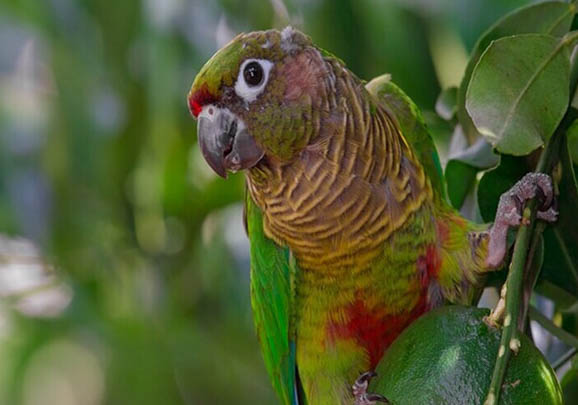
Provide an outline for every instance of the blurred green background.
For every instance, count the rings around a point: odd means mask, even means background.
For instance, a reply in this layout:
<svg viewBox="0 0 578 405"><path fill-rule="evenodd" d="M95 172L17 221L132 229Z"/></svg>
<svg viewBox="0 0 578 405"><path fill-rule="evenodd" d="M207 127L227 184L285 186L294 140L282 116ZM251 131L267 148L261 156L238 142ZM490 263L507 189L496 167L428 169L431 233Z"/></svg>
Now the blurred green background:
<svg viewBox="0 0 578 405"><path fill-rule="evenodd" d="M196 128L184 101L195 74L207 59L238 32L281 27L290 23L310 34L317 44L339 56L364 80L386 72L422 107L442 148L449 138L447 129L430 115L440 89L459 84L468 54L478 36L500 16L528 1L516 0L387 0L217 0L2 0L0 10L0 404L38 405L275 403L254 335L250 310L248 244L241 224L243 177L237 174L226 181L215 177L203 161L196 144Z"/></svg>

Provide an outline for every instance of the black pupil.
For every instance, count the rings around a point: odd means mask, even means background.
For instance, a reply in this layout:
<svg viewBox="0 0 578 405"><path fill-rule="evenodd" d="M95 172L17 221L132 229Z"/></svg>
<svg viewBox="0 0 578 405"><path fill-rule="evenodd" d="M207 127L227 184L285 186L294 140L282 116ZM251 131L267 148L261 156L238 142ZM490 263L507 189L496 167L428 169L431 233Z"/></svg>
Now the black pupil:
<svg viewBox="0 0 578 405"><path fill-rule="evenodd" d="M244 69L244 76L246 83L250 86L256 86L262 83L263 77L263 70L260 64L256 62L249 62Z"/></svg>

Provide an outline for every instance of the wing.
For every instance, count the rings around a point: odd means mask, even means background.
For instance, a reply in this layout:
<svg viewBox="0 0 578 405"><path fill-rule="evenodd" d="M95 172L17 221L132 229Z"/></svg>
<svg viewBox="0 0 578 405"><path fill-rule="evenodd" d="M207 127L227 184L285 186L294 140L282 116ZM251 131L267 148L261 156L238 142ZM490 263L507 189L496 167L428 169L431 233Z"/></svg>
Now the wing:
<svg viewBox="0 0 578 405"><path fill-rule="evenodd" d="M425 123L418 108L408 96L396 85L391 80L390 75L386 74L373 79L366 85L366 89L392 114L400 128L401 132L414 151L418 160L424 168L425 173L429 177L435 193L444 200L446 199L445 184L443 177L440 161L432 138L426 127Z"/></svg>
<svg viewBox="0 0 578 405"><path fill-rule="evenodd" d="M295 346L290 327L292 292L292 279L296 266L287 248L282 248L264 234L262 213L247 192L245 204L246 226L251 246L250 252L251 264L251 298L254 320L266 367L272 381L274 389L284 405L303 405L305 401L299 401L296 386L296 373Z"/></svg>
<svg viewBox="0 0 578 405"><path fill-rule="evenodd" d="M443 230L443 236L438 233L438 242L440 246L443 264L439 270L438 279L440 283L443 297L454 303L460 303L464 305L471 305L475 296L481 292L480 285L482 276L485 271L484 264L487 248L487 242L473 237L486 229L487 225L479 225L468 221L463 218L446 201L445 184L437 151L418 108L406 94L397 86L391 82L389 75L383 75L374 79L366 85L367 90L393 115L397 122L403 135L411 146L429 178L431 182L435 193L440 199L436 205L436 220Z"/></svg>

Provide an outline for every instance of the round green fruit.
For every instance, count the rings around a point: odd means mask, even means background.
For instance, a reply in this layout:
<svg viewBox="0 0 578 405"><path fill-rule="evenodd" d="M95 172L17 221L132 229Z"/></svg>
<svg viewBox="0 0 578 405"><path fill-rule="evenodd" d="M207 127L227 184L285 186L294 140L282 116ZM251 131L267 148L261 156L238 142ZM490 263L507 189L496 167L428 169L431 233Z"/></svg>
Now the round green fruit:
<svg viewBox="0 0 578 405"><path fill-rule="evenodd" d="M563 393L564 401L567 404L574 404L578 403L578 369L575 365L571 369L566 372L561 381L561 385Z"/></svg>
<svg viewBox="0 0 578 405"><path fill-rule="evenodd" d="M376 370L377 374L368 391L384 395L393 405L442 404L447 405L484 404L500 344L500 332L486 324L482 319L490 312L486 309L454 306L446 306L424 315L407 328L388 349ZM538 350L526 336L521 336L519 352L511 355L498 404L535 404L546 405L563 403L560 385L553 370Z"/></svg>

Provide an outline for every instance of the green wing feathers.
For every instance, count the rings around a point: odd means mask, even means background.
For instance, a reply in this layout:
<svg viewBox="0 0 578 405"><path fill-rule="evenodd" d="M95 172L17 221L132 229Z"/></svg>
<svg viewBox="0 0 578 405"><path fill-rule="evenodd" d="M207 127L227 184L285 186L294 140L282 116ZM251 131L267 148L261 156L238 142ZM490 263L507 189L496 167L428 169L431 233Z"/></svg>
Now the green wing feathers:
<svg viewBox="0 0 578 405"><path fill-rule="evenodd" d="M419 161L424 168L426 174L430 180L435 194L444 199L446 198L445 186L439 157L432 138L426 127L425 123L418 108L412 100L396 85L392 82L389 73L373 79L366 85L366 89L390 112L398 125L401 132L416 154Z"/></svg>
<svg viewBox="0 0 578 405"><path fill-rule="evenodd" d="M436 148L418 108L408 96L396 85L392 82L389 75L382 75L367 83L366 88L393 117L396 121L404 137L412 148L430 181L436 197L434 204L436 218L437 238L440 249L439 255L443 264L439 270L438 279L444 298L454 303L471 304L478 292L475 287L481 286L480 281L487 270L483 264L487 253L487 241L482 238L477 241L473 240L487 229L487 225L479 225L464 219L447 203L444 178Z"/></svg>
<svg viewBox="0 0 578 405"><path fill-rule="evenodd" d="M296 397L295 390L296 370L294 345L290 338L290 323L292 262L287 248L281 248L264 234L262 213L247 193L246 200L246 213L247 229L251 246L250 254L251 262L251 299L255 324L266 366L276 392L284 405L294 405L298 403Z"/></svg>

